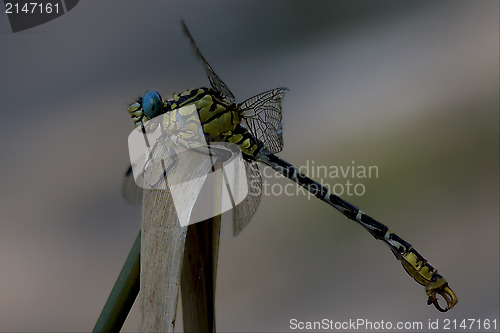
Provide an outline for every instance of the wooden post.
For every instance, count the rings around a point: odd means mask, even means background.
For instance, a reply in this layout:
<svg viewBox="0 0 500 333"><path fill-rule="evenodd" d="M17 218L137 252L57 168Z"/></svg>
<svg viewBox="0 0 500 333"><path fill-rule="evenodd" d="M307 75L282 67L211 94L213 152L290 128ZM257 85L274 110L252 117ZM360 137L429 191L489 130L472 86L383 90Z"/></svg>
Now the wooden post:
<svg viewBox="0 0 500 333"><path fill-rule="evenodd" d="M187 227L181 227L178 221L172 198L168 190L144 190L142 221L141 257L140 290L140 309L139 332L173 332L175 321L180 283L180 278Z"/></svg>
<svg viewBox="0 0 500 333"><path fill-rule="evenodd" d="M181 282L183 313L183 323L185 332L215 332L215 285L220 233L220 227L221 217L219 216L189 226L187 234Z"/></svg>
<svg viewBox="0 0 500 333"><path fill-rule="evenodd" d="M182 283L183 301L183 311L185 331L210 332L215 330L214 300L216 267L217 263L220 225L220 217L215 218L181 228L170 190L145 190L143 201L141 254L140 307L139 332L172 332L175 325L179 288ZM189 175L190 180L207 174L212 170L211 160L198 153L193 153L192 157L180 159L176 168L183 170L182 177ZM198 193L204 183L202 178L197 184L191 184L182 194L183 207L193 207ZM177 179L170 179L175 183Z"/></svg>

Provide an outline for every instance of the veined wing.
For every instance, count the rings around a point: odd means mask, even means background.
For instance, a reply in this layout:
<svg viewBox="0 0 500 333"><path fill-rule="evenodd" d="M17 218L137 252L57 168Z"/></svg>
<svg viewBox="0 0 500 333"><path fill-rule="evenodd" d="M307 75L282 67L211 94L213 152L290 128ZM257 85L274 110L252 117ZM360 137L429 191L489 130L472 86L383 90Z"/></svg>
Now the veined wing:
<svg viewBox="0 0 500 333"><path fill-rule="evenodd" d="M256 162L249 162L245 161L246 178L248 189L248 194L244 200L233 209L233 232L235 236L239 234L250 221L251 218L257 209L261 198L262 190L262 180L258 165Z"/></svg>
<svg viewBox="0 0 500 333"><path fill-rule="evenodd" d="M247 127L254 137L263 142L266 149L272 153L277 153L281 151L283 147L282 128L282 121L281 101L287 88L279 88L270 90L250 98L239 104L238 106L242 112L244 126Z"/></svg>
<svg viewBox="0 0 500 333"><path fill-rule="evenodd" d="M181 24L182 28L187 37L190 41L192 47L197 57L202 63L211 85L213 89L219 92L224 98L226 102L231 103L235 103L235 98L233 94L223 81L217 76L211 67L205 59L196 44L186 25L182 19Z"/></svg>

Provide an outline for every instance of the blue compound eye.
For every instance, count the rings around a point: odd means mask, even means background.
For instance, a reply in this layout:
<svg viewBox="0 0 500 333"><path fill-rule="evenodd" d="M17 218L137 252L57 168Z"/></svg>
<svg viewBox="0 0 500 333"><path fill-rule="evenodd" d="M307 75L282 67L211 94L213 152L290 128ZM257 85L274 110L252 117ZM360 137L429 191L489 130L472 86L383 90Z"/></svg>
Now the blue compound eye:
<svg viewBox="0 0 500 333"><path fill-rule="evenodd" d="M160 96L157 92L153 91L147 91L142 98L142 107L144 111L144 112L149 119L151 119L157 116L161 113L162 105L163 104Z"/></svg>

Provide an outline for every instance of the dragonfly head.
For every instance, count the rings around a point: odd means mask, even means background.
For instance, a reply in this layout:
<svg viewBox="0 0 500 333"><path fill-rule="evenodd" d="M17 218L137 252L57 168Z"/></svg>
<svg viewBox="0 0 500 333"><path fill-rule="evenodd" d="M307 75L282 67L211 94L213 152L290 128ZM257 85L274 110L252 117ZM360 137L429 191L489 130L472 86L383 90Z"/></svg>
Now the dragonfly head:
<svg viewBox="0 0 500 333"><path fill-rule="evenodd" d="M136 103L131 104L128 109L136 127L139 127L147 121L161 114L163 105L162 99L158 92L154 91L147 91L143 96L138 99Z"/></svg>

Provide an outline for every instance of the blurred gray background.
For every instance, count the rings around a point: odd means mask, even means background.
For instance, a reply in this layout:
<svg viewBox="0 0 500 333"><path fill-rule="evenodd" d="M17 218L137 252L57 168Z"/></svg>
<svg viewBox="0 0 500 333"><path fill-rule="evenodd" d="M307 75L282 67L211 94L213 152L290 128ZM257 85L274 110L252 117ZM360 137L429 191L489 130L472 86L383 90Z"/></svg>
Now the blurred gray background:
<svg viewBox="0 0 500 333"><path fill-rule="evenodd" d="M455 309L443 315L427 304L424 289L408 277L387 247L329 206L302 195L266 196L249 226L234 239L230 223L223 223L216 297L217 328L221 331L289 331L289 319L304 321L364 319L375 321L422 321L466 318L499 320L499 1L341 1L323 2L287 1L254 2L126 1L81 1L72 11L55 20L23 32L12 34L5 14L0 14L1 141L0 164L0 331L91 331L140 227L140 207L128 206L121 197L121 182L128 163L127 137L133 127L126 106L150 88L165 96L209 84L179 27L183 17L208 61L240 101L271 88L285 86L289 88L283 103L285 149L279 156L300 167L308 162L324 166L377 165L379 178L352 180L366 185L365 195L343 197L385 224L408 241L444 275L460 300ZM135 306L125 325L125 330L136 331L138 312ZM323 178L323 182L332 185L347 180ZM268 184L289 182L271 177Z"/></svg>

